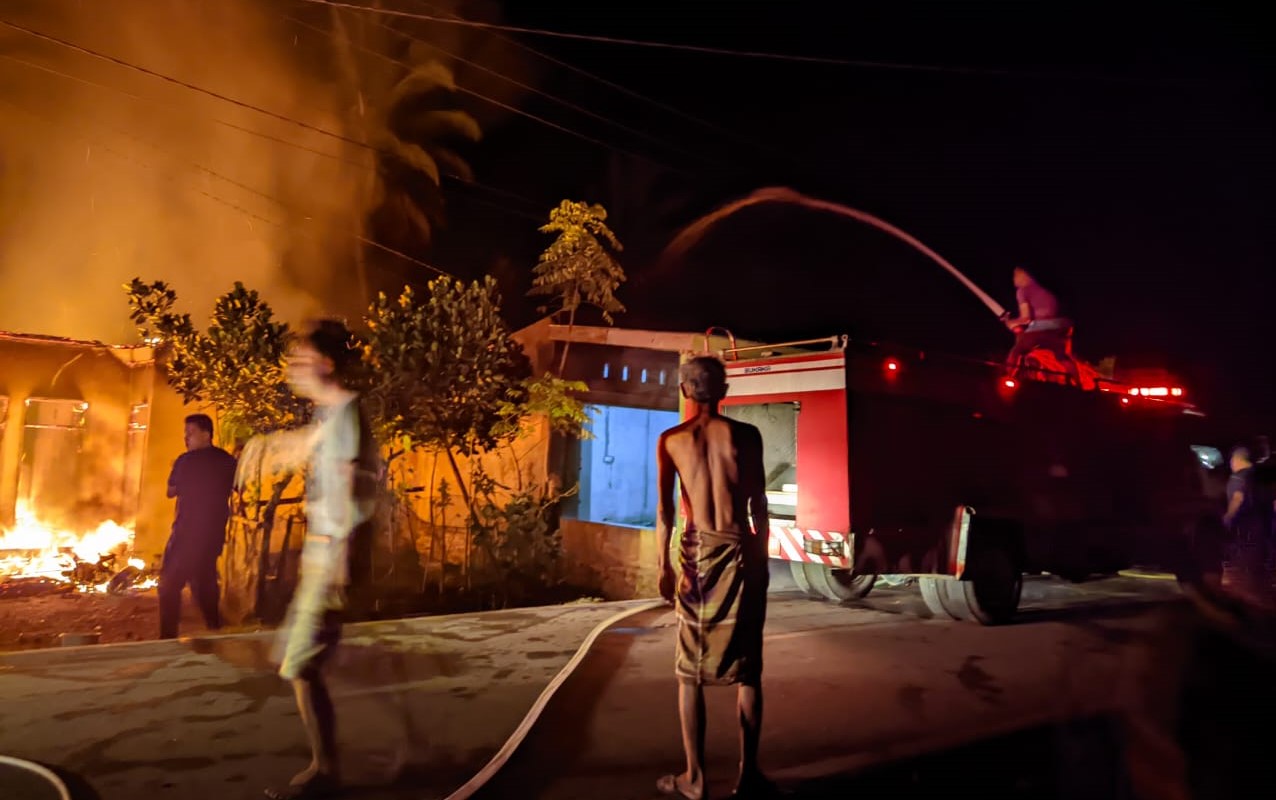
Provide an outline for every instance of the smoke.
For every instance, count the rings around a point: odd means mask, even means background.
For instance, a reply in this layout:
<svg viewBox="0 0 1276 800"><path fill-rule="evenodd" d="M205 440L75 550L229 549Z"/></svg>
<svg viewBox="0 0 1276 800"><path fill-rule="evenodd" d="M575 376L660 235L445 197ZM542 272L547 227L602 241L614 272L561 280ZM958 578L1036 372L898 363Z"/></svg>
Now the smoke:
<svg viewBox="0 0 1276 800"><path fill-rule="evenodd" d="M293 321L314 313L358 314L364 278L357 267L358 233L374 198L368 149L5 28L0 30L0 329L127 343L135 338L121 285L133 276L168 280L197 321L205 318L214 299L238 280L260 291L282 317ZM242 0L8 0L0 17L319 128L351 137L351 106L358 101L338 78L331 38L283 16L290 13L325 30L334 30L329 9ZM446 34L455 53L467 48L454 28Z"/></svg>

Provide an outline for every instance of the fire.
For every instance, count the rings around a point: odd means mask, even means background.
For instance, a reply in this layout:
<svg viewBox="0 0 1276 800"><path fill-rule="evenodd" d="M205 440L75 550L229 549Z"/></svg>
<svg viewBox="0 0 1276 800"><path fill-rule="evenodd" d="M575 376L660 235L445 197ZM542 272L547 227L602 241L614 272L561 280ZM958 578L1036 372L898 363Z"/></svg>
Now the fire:
<svg viewBox="0 0 1276 800"><path fill-rule="evenodd" d="M45 523L28 503L20 501L15 508L15 525L6 531L0 531L0 580L15 578L39 578L68 583L73 581L77 565L96 565L106 555L121 556L132 549L134 534L132 529L113 521L106 521L89 531L77 531ZM81 590L106 592L109 579L104 581L80 584ZM140 559L129 558L126 565L143 570L146 564ZM146 588L135 583L132 588Z"/></svg>

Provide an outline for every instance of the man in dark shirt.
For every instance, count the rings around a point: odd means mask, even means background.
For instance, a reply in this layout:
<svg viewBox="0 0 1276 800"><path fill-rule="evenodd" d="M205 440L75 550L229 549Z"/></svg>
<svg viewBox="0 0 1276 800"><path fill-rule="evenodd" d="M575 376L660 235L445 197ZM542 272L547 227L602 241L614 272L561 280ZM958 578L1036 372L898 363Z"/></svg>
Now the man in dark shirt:
<svg viewBox="0 0 1276 800"><path fill-rule="evenodd" d="M1239 445L1231 453L1231 475L1226 486L1227 509L1222 520L1234 535L1233 556L1237 577L1237 588L1251 601L1266 604L1271 600L1272 576L1266 569L1267 553L1271 529L1272 501L1266 494L1266 488L1258 481L1248 448Z"/></svg>
<svg viewBox="0 0 1276 800"><path fill-rule="evenodd" d="M1017 369L1024 357L1035 349L1046 349L1052 353L1073 377L1077 377L1077 368L1069 350L1069 338L1072 321L1060 315L1060 305L1056 297L1042 286L1024 268L1015 268L1013 274L1019 317L1006 320L1006 325L1017 334L1016 342L1008 357L1008 367L1012 370Z"/></svg>
<svg viewBox="0 0 1276 800"><path fill-rule="evenodd" d="M212 444L213 426L210 418L202 413L185 418L185 444L188 450L174 462L168 481L167 496L177 499L175 520L164 554L159 582L160 638L176 638L181 614L181 594L188 583L210 631L220 628L217 560L223 548L236 467L236 458Z"/></svg>

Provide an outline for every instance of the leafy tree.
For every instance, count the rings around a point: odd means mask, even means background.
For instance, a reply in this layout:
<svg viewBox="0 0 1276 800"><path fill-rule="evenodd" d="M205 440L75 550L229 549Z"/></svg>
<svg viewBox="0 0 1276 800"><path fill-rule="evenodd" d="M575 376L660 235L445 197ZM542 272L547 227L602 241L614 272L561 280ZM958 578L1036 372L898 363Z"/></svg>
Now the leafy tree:
<svg viewBox="0 0 1276 800"><path fill-rule="evenodd" d="M501 317L495 281L490 277L468 284L443 277L428 284L428 297L421 303L412 288L407 286L396 300L381 293L369 309L364 359L370 374L368 398L386 438L408 449L419 447L444 451L463 502L473 518L475 506L455 458L456 451L469 455L493 448L508 431L509 408L523 406L528 396L529 363Z"/></svg>
<svg viewBox="0 0 1276 800"><path fill-rule="evenodd" d="M144 340L157 340L166 381L187 400L211 403L217 408L223 442L241 442L249 436L294 427L306 421L310 406L292 394L285 382L284 361L290 336L289 325L275 320L271 307L255 292L236 282L231 290L216 300L207 329L201 332L193 324L189 314L175 312L177 293L162 280L147 284L136 278L124 286L130 302L130 316ZM232 530L224 556L223 611L231 619L243 619L252 609L262 612L270 547L270 536L283 495L296 475L289 469L276 476L264 467L264 451L259 458L245 465L255 477L247 492L237 495L240 512L231 522ZM272 481L268 499L262 503L263 489Z"/></svg>
<svg viewBox="0 0 1276 800"><path fill-rule="evenodd" d="M552 484L518 488L497 498L502 488L480 468L473 477L477 516L473 525L475 544L488 554L488 568L491 574L490 587L497 596L497 605L503 607L529 589L553 585L558 581L557 567L562 553L557 511L560 500L576 491L560 492Z"/></svg>
<svg viewBox="0 0 1276 800"><path fill-rule="evenodd" d="M124 287L130 302L130 316L144 340L157 340L166 379L185 400L212 403L218 410L225 441L240 441L249 434L294 427L308 416L307 404L292 394L285 382L283 366L290 333L288 324L275 320L272 308L255 292L238 282L216 301L206 331L197 331L188 313L175 312L176 292L161 280L147 284L136 277Z"/></svg>
<svg viewBox="0 0 1276 800"><path fill-rule="evenodd" d="M499 412L503 419L496 429L497 436L504 438L516 438L520 433L522 420L530 415L542 415L548 420L551 432L579 439L589 439L591 435L586 427L590 420L586 405L577 396L588 391L586 382L565 380L548 374L541 377L526 380L520 402L504 402Z"/></svg>
<svg viewBox="0 0 1276 800"><path fill-rule="evenodd" d="M557 234L555 241L542 253L534 270L533 284L529 294L553 296L552 305L540 308L557 316L566 315L569 329L573 326L578 309L585 304L598 309L608 324L614 323L613 314L622 313L625 309L614 294L627 277L615 257L624 248L606 224L607 213L603 206L565 200L550 212L549 222L540 228L541 232ZM558 369L559 377L564 371L569 347L569 342L564 345Z"/></svg>

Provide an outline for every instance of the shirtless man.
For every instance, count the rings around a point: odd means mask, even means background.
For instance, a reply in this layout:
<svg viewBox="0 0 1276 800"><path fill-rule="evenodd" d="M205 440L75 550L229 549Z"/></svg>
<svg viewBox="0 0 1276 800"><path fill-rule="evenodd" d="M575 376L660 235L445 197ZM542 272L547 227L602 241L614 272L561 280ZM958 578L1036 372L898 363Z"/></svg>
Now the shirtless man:
<svg viewBox="0 0 1276 800"><path fill-rule="evenodd" d="M662 597L677 607L678 622L676 668L686 772L659 778L657 788L661 793L699 800L707 795L703 770L706 724L703 686L737 684L741 745L741 762L735 797L768 795L773 789L758 767L757 755L763 706L761 689L762 635L766 612L768 515L761 438L758 428L721 416L718 405L726 393L725 367L718 359L700 356L681 366L680 387L684 397L695 403L695 416L661 435L658 445L659 496L657 529L660 549L659 586ZM680 544L680 580L670 560L669 551L675 516L675 479L679 479L687 522Z"/></svg>

